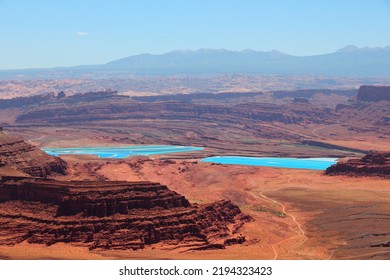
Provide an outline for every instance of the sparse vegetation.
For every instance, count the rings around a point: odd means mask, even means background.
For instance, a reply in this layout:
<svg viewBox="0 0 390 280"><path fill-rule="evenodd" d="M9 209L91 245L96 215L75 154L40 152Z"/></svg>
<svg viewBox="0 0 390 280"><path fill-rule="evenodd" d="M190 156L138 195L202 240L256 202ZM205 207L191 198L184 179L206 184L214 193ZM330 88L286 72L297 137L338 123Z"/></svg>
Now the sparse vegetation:
<svg viewBox="0 0 390 280"><path fill-rule="evenodd" d="M262 206L254 206L250 208L250 209L257 212L262 212L269 213L273 215L281 218L285 218L286 216L286 214L282 212L267 208L268 207Z"/></svg>

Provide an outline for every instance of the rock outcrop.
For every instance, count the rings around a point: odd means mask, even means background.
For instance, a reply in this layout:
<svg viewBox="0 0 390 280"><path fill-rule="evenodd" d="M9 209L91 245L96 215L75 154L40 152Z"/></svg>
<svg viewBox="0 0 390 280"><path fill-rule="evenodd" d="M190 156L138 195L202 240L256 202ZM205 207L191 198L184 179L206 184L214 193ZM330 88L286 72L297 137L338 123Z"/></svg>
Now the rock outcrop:
<svg viewBox="0 0 390 280"><path fill-rule="evenodd" d="M35 106L42 103L50 101L55 99L55 95L53 94L40 94L38 95L29 96L21 97L17 97L9 99L0 99L0 109L19 108L31 106Z"/></svg>
<svg viewBox="0 0 390 280"><path fill-rule="evenodd" d="M361 176L377 176L386 178L390 178L390 152L383 153L377 152L368 154L360 159L351 159L346 162L340 162L326 169L325 174L330 175L338 175Z"/></svg>
<svg viewBox="0 0 390 280"><path fill-rule="evenodd" d="M386 101L390 101L390 86L374 86L362 85L359 89L357 96L357 101L371 102Z"/></svg>
<svg viewBox="0 0 390 280"><path fill-rule="evenodd" d="M266 122L279 122L287 124L306 123L324 123L328 118L329 110L322 109L309 104L278 105L266 103L262 103L240 104L235 106L196 104L184 102L169 101L163 102L151 102L137 103L127 98L118 97L117 100L113 98L104 102L98 101L94 102L82 103L72 106L65 104L57 104L49 106L41 106L38 108L32 108L18 116L16 122L25 124L38 123L42 124L47 123L65 124L82 123L92 121L127 119L165 119L169 120L176 119L184 121L215 121L233 123L253 123L253 121Z"/></svg>
<svg viewBox="0 0 390 280"><path fill-rule="evenodd" d="M63 102L67 104L72 103L70 104L76 103L89 102L99 100L103 100L117 97L117 91L106 90L104 91L89 92L83 93L79 93L72 95L68 96L62 91L58 92L57 94L53 93L40 94L31 96L17 97L9 99L0 99L0 109L20 108L27 107L31 106L36 107L37 105L42 106L51 104L55 104L59 102Z"/></svg>
<svg viewBox="0 0 390 280"><path fill-rule="evenodd" d="M110 182L92 181L55 181L57 180L7 176L0 181L0 213L1 235L0 244L15 244L26 240L31 243L52 244L59 242L67 242L83 244L91 249L101 248L110 249L140 249L150 244L161 243L166 245L181 246L185 244L185 248L210 248L214 246L222 248L227 245L244 242L245 238L238 233L244 223L252 219L248 216L244 215L237 206L228 201L224 201L203 205L192 204L183 196L171 190L166 186L150 182L132 182L114 181Z"/></svg>
<svg viewBox="0 0 390 280"><path fill-rule="evenodd" d="M35 177L43 177L45 178L53 173L66 174L66 163L59 158L50 156L33 146L16 137L11 136L1 131L0 132L0 161L3 165L11 167Z"/></svg>

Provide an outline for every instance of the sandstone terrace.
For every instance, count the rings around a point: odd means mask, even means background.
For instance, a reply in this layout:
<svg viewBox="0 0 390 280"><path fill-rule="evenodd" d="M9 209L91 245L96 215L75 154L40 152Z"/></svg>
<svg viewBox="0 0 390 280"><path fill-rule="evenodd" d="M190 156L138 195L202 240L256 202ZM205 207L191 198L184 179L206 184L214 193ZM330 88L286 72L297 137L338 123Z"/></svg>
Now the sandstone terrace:
<svg viewBox="0 0 390 280"><path fill-rule="evenodd" d="M2 237L0 241L0 245L14 245L26 240L30 243L51 245L58 242L63 242L87 247L91 250L98 248L111 249L141 249L148 245L162 242L178 246L185 245L187 250L217 247L223 249L225 246L244 242L245 238L237 233L244 223L252 219L248 216L243 215L237 206L228 201L222 201L202 206L192 205L182 196L157 183L145 182L124 182L112 181L108 182L88 181L60 181L32 178L3 176L0 183L0 218L2 225Z"/></svg>

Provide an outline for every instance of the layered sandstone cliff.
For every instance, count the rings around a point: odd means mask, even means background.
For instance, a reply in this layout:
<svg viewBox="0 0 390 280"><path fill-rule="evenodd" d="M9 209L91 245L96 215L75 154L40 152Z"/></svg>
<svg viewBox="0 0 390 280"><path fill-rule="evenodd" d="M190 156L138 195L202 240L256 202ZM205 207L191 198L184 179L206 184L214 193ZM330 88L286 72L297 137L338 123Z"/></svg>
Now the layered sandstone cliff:
<svg viewBox="0 0 390 280"><path fill-rule="evenodd" d="M263 122L279 122L288 124L303 123L324 123L328 118L329 110L318 108L309 104L297 105L278 105L266 103L256 103L232 106L194 104L183 102L150 102L138 103L131 100L118 98L103 102L99 101L79 104L70 107L63 103L47 106L42 106L28 110L18 116L16 122L21 123L76 123L92 121L128 119L175 119L185 121L192 120L210 120L232 123L244 123L256 121Z"/></svg>
<svg viewBox="0 0 390 280"><path fill-rule="evenodd" d="M66 174L66 163L59 158L50 156L33 146L16 137L11 136L1 131L0 132L0 165L11 167L35 177L43 177L45 178L53 173Z"/></svg>
<svg viewBox="0 0 390 280"><path fill-rule="evenodd" d="M340 162L327 168L325 172L328 175L338 175L361 176L378 176L386 178L390 178L390 152L382 153L378 152L368 154L360 159L351 159L346 162Z"/></svg>
<svg viewBox="0 0 390 280"><path fill-rule="evenodd" d="M0 244L15 244L26 240L31 243L52 244L59 242L68 242L81 244L92 249L100 248L111 249L139 249L151 244L159 243L172 246L183 246L194 249L205 248L222 248L226 245L245 242L245 238L238 233L244 222L251 220L249 216L244 215L237 206L228 201L221 201L205 205L199 205L191 204L185 197L171 190L166 186L150 182L124 182L60 181L45 179L18 177L3 177L0 183L0 223L2 224Z"/></svg>

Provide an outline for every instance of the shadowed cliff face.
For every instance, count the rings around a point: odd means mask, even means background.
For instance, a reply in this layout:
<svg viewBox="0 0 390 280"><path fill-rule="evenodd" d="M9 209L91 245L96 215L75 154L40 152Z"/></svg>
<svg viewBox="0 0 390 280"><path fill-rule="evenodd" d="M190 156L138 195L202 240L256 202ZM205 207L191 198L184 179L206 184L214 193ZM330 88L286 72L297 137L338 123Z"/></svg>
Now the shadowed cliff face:
<svg viewBox="0 0 390 280"><path fill-rule="evenodd" d="M2 236L10 235L10 238L2 238L1 244L15 244L26 240L32 243L51 244L58 242L82 243L92 249L98 248L115 249L137 249L142 248L146 245L162 242L179 245L184 242L189 248L196 249L223 248L227 245L244 242L245 238L238 233L243 224L252 218L241 213L240 209L229 201L221 201L200 206L190 204L186 198L162 185L146 181L140 182L131 182L115 181L107 182L85 181L61 181L20 177L3 177L0 183L0 221L2 225Z"/></svg>
<svg viewBox="0 0 390 280"><path fill-rule="evenodd" d="M66 174L66 163L59 158L50 156L33 146L18 138L9 135L1 131L0 132L0 165L11 167L35 177L43 177L45 178L53 173Z"/></svg>
<svg viewBox="0 0 390 280"><path fill-rule="evenodd" d="M328 175L338 175L361 176L377 176L386 178L390 178L390 153L381 153L377 152L368 154L360 159L351 159L346 162L341 162L334 165L326 169L325 173Z"/></svg>
<svg viewBox="0 0 390 280"><path fill-rule="evenodd" d="M71 104L79 102L89 102L97 100L103 100L115 97L118 93L115 91L107 90L103 91L80 93L70 96L66 96L66 94L62 91L56 94L52 93L46 94L41 94L30 96L24 96L8 99L0 99L0 109L21 108L25 108L31 106L41 106L47 104L62 102L67 104Z"/></svg>
<svg viewBox="0 0 390 280"><path fill-rule="evenodd" d="M360 101L372 102L383 101L390 101L390 86L370 86L364 85L359 88L359 90L357 96L357 100Z"/></svg>

